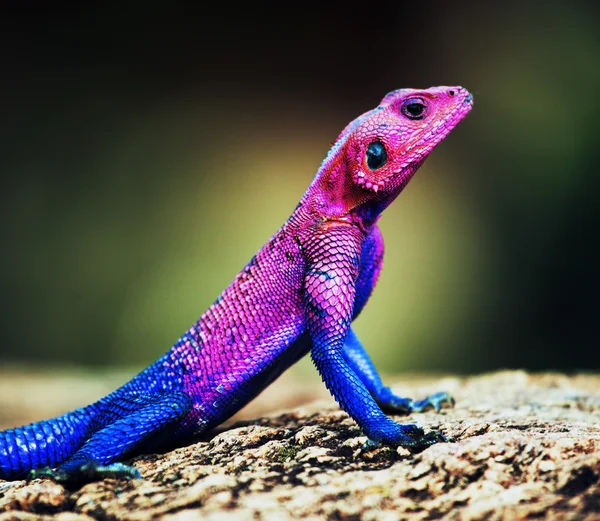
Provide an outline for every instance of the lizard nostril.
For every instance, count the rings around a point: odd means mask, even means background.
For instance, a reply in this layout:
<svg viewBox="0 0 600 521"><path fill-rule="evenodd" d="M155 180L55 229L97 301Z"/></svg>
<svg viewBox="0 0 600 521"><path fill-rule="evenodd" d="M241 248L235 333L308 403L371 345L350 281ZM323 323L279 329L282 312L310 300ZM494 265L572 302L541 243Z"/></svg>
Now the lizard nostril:
<svg viewBox="0 0 600 521"><path fill-rule="evenodd" d="M450 97L453 97L455 95L455 91L453 90L449 90L448 93Z"/></svg>

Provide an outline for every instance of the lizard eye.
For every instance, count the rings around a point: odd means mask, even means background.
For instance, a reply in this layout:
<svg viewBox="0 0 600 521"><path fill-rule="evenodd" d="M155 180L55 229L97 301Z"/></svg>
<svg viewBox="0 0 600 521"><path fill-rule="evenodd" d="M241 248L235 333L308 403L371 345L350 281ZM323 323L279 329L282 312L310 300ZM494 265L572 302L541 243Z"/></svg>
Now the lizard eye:
<svg viewBox="0 0 600 521"><path fill-rule="evenodd" d="M409 98L402 103L401 108L401 113L409 119L414 120L418 120L422 119L425 115L427 107L423 100L419 98Z"/></svg>
<svg viewBox="0 0 600 521"><path fill-rule="evenodd" d="M382 167L386 164L387 160L387 154L384 146L380 141L376 141L369 144L367 148L366 157L368 167L372 170L378 169Z"/></svg>

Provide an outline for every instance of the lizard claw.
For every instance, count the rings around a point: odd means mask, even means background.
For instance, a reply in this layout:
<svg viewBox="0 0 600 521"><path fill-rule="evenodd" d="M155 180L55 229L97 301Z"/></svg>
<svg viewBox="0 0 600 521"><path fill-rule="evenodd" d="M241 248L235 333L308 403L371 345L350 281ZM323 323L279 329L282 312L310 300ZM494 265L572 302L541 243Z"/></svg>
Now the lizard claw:
<svg viewBox="0 0 600 521"><path fill-rule="evenodd" d="M100 479L109 478L130 480L131 479L140 479L141 475L139 471L136 467L117 462L107 465L100 465L93 463L87 463L81 466L80 469L81 473L93 481Z"/></svg>
<svg viewBox="0 0 600 521"><path fill-rule="evenodd" d="M65 471L59 469L55 469L48 467L42 467L44 468L33 469L29 471L26 475L26 480L42 479L46 478L54 481L58 483L65 483L69 481L69 473Z"/></svg>
<svg viewBox="0 0 600 521"><path fill-rule="evenodd" d="M453 407L455 403L454 399L446 392L440 392L425 398L426 399L416 401L409 398L403 398L394 394L387 387L387 391L378 401L382 409L386 410L390 412L409 414L413 412L420 413L432 408L439 412L444 407Z"/></svg>
<svg viewBox="0 0 600 521"><path fill-rule="evenodd" d="M405 438L404 442L399 442L396 444L402 446L405 445L411 445L413 440L420 440L426 436L422 428L414 424L406 424L400 426L402 434ZM361 449L364 451L369 451L381 446L382 443L374 439L368 438L366 442L362 445Z"/></svg>
<svg viewBox="0 0 600 521"><path fill-rule="evenodd" d="M361 447L361 451L366 452L368 452L377 448L381 445L380 443L376 441L369 438Z"/></svg>
<svg viewBox="0 0 600 521"><path fill-rule="evenodd" d="M93 462L86 462L73 469L60 468L54 469L47 467L30 470L25 477L29 480L48 478L60 484L85 483L107 478L122 479L128 480L142 478L138 468L120 463L115 463L107 465L100 465Z"/></svg>
<svg viewBox="0 0 600 521"><path fill-rule="evenodd" d="M431 431L416 439L414 445L405 446L409 451L414 452L419 452L424 449L434 444L439 443L444 443L455 442L454 438L448 437L441 433L436 431Z"/></svg>
<svg viewBox="0 0 600 521"><path fill-rule="evenodd" d="M419 452L432 445L438 443L444 443L455 442L454 438L446 436L438 431L430 431L425 433L423 429L417 425L413 424L394 424L394 432L379 441L370 436L360 449L366 451L372 450L383 444L402 447L414 453ZM375 434L375 438L380 437Z"/></svg>
<svg viewBox="0 0 600 521"><path fill-rule="evenodd" d="M438 412L440 412L443 406L453 407L455 403L454 399L446 392L439 392L419 401L412 401L410 406L411 412L422 412L430 408L434 408Z"/></svg>

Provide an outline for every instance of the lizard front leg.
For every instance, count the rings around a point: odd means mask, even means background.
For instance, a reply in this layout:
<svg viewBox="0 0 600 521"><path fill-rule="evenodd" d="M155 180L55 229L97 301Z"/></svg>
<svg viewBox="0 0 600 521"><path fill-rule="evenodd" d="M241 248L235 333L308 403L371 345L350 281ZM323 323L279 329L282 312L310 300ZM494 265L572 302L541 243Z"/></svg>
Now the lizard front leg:
<svg viewBox="0 0 600 521"><path fill-rule="evenodd" d="M424 433L420 427L412 424L400 425L385 415L365 385L345 359L343 353L344 342L350 327L355 297L355 282L358 276L359 256L361 249L361 232L350 225L330 224L323 234L318 233L307 242L306 249L308 264L305 280L305 295L307 322L312 342L311 356L326 386L343 409L355 420L372 442L377 443L381 442L413 448L421 448L446 439L439 433Z"/></svg>
<svg viewBox="0 0 600 521"><path fill-rule="evenodd" d="M439 412L443 406L454 406L454 400L447 392L440 392L427 397L425 399L416 401L409 398L404 398L397 395L387 386L385 386L370 357L361 344L353 330L349 328L343 349L343 355L346 362L359 377L381 408L388 412L399 412L407 414L414 412L422 412L428 409L432 408Z"/></svg>
<svg viewBox="0 0 600 521"><path fill-rule="evenodd" d="M387 412L399 412L407 414L411 412L421 412L432 407L439 411L443 405L453 405L454 401L447 393L437 393L422 400L417 401L394 394L390 388L384 385L370 357L361 344L351 327L346 338L343 350L344 358L349 365L365 385L380 407ZM374 225L363 243L360 258L360 267L356 285L353 319L358 316L369 298L376 284L382 265L384 254L384 243L379 227Z"/></svg>

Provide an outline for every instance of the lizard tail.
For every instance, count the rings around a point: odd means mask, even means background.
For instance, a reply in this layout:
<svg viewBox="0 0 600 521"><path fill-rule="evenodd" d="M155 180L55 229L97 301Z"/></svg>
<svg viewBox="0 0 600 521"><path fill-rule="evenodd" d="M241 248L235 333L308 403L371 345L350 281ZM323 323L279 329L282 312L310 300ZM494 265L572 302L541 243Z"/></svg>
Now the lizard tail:
<svg viewBox="0 0 600 521"><path fill-rule="evenodd" d="M69 412L55 418L7 430L0 432L0 479L10 480L22 478L29 470L45 467L55 467L75 453L89 435L93 427L93 421L95 416L94 405Z"/></svg>

